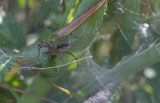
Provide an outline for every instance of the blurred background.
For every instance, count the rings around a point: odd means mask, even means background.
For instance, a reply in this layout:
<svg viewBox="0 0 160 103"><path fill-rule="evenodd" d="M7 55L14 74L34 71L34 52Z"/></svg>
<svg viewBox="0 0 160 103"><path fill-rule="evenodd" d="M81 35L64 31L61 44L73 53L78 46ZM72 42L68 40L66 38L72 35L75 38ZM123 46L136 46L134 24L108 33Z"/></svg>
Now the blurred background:
<svg viewBox="0 0 160 103"><path fill-rule="evenodd" d="M79 16L95 4L99 0L16 0L0 0L0 103L83 103L160 103L160 66L159 59L160 48L159 44L160 38L160 0L110 0L105 3L75 30L71 33L73 34L63 41L72 45L72 47L66 50L71 52L79 59L86 57L86 59L78 62L79 66L78 69L76 63L59 68L44 70L24 70L24 67L37 67L42 68L65 64L74 60L72 56L64 54L62 56L63 61L58 55L49 59L45 53L48 48L43 48L40 55L37 60L38 50L38 44L42 41L49 42L51 36L55 31L59 30L67 24L70 23ZM59 36L54 35L53 42L57 43Z"/></svg>

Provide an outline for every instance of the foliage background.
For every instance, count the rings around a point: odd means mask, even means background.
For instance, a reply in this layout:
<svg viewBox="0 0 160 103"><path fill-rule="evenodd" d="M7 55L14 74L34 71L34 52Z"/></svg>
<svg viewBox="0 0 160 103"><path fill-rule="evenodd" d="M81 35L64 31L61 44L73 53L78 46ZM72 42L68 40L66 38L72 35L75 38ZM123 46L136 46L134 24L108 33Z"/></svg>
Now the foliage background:
<svg viewBox="0 0 160 103"><path fill-rule="evenodd" d="M0 10L0 103L16 103L14 102L23 103L48 103L52 102L69 103L76 103L80 102L89 103L89 102L96 103L160 103L160 80L159 82L160 76L159 64L160 58L160 46L159 42L160 28L160 0L111 0L107 2L102 6L89 18L80 26L74 31L70 37L65 39L64 42L71 43L72 47L66 51L71 51L76 57L80 58L92 55L93 59L87 59L79 62L80 69L78 71L76 63L60 68L45 70L34 70L34 74L30 71L21 68L25 66L32 67L49 67L63 64L75 60L71 56L63 55L63 63L58 56L49 59L45 54L46 49L41 49L41 55L37 60L38 50L37 45L42 41L48 41L54 32L78 17L99 0L18 0L0 0L0 6L2 7ZM55 43L59 37L55 35Z"/></svg>

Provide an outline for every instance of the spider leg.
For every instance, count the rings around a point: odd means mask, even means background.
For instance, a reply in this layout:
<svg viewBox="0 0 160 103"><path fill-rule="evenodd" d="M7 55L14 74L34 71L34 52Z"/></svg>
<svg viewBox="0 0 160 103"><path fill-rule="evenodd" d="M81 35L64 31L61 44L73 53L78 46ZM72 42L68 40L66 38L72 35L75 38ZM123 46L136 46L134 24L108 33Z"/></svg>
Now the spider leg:
<svg viewBox="0 0 160 103"><path fill-rule="evenodd" d="M48 57L49 59L51 57L50 52L51 51L47 51L46 54Z"/></svg>
<svg viewBox="0 0 160 103"><path fill-rule="evenodd" d="M56 49L56 47L53 43L52 38L53 40L54 36L52 33L52 36L50 38L50 42L52 46L53 49Z"/></svg>
<svg viewBox="0 0 160 103"><path fill-rule="evenodd" d="M58 40L58 44L60 44L60 41L64 40L66 38L71 35L73 34L70 33L68 34L63 36Z"/></svg>
<svg viewBox="0 0 160 103"><path fill-rule="evenodd" d="M51 45L47 42L41 41L41 44L46 44L48 48L49 46L51 49Z"/></svg>
<svg viewBox="0 0 160 103"><path fill-rule="evenodd" d="M38 53L37 60L40 55L40 49L46 47L47 47L47 46L39 44L38 45Z"/></svg>
<svg viewBox="0 0 160 103"><path fill-rule="evenodd" d="M37 60L40 55L40 49L43 48L51 48L51 46L47 43L43 41L42 40L40 44L38 44L38 53ZM45 44L46 44L46 45L45 46Z"/></svg>
<svg viewBox="0 0 160 103"><path fill-rule="evenodd" d="M77 60L79 59L75 57L71 52L65 51L61 53L66 54L68 54L75 58L75 60ZM78 61L77 62L77 68L79 68Z"/></svg>
<svg viewBox="0 0 160 103"><path fill-rule="evenodd" d="M40 49L43 48L42 43L41 41L41 44L38 44L38 53L37 60L40 55Z"/></svg>

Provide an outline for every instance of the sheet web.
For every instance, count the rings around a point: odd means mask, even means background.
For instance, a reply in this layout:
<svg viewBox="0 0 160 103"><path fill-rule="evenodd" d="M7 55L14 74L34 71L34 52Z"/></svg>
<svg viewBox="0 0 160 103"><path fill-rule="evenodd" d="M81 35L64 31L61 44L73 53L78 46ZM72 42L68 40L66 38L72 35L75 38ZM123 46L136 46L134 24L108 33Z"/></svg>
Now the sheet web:
<svg viewBox="0 0 160 103"><path fill-rule="evenodd" d="M22 87L25 91L42 96L39 98L23 95L20 98L25 101L27 99L26 103L30 101L34 101L47 103L53 100L62 103L76 103L80 102L89 103L136 103L140 102L144 103L148 103L147 100L159 102L160 101L155 95L160 95L155 91L160 91L157 88L160 84L156 82L160 79L158 67L159 67L158 61L151 63L156 65L149 65L150 63L146 64L146 66L139 67L140 64L145 64L146 56L139 65L135 60L128 66L131 60L135 58L146 50L154 48L159 42L160 28L160 4L159 0L110 0L107 4L107 9L105 12L103 7L87 20L75 30L73 31L71 36L67 37L63 42L70 44L71 48L65 50L74 54L78 59L82 59L86 57L86 59L78 62L79 66L78 70L76 63L56 69L40 70L36 70L34 71L50 82L56 84L57 86L49 85L49 83L35 75L33 80L33 74L30 75L28 71L23 70L17 74L15 78L20 80L18 84L24 84L25 86L20 85L16 87ZM24 57L25 60L20 60L25 68L25 70L31 68L46 68L64 64L76 60L70 55L63 54L49 59L48 58L45 53L48 49L46 48L41 49L41 54L37 60L38 49L37 46L41 41L49 42L51 35L58 29L59 25L66 24L72 20L77 12L83 12L77 10L82 6L88 5L82 0L76 2L72 0L67 1L63 0L59 1L45 0L40 0L30 4L30 12L25 7L24 11L19 11L27 14L21 16L19 13L12 15L22 24L20 28L24 28L26 37L24 41L29 42L33 40L32 44L26 45L25 43L25 50L23 46L19 47L11 48L10 53L12 54L16 51L16 57ZM4 53L8 55L10 54L0 47L0 52L4 57ZM54 36L53 42L57 43L58 36ZM88 0L88 4L93 3L92 0ZM66 89L66 91L57 87L59 86ZM14 83L14 79L7 83ZM78 4L72 5L73 1ZM136 66L141 69L136 69L134 66ZM12 39L17 40L13 36ZM104 20L102 21L102 15ZM12 21L10 18L8 21ZM17 30L21 30L19 27ZM85 101L82 97L85 97ZM160 49L157 48L158 52ZM128 68L133 68L132 70ZM128 64L124 63L128 62Z"/></svg>
<svg viewBox="0 0 160 103"><path fill-rule="evenodd" d="M159 9L154 9L160 6L153 8L154 2L150 2L149 0L140 0L142 1L137 0L133 1L129 0L124 1L122 0L118 0L114 2L108 5L107 14L104 18L103 25L99 34L95 39L91 46L90 52L93 56L93 60L88 63L94 65L91 71L93 75L97 78L102 75L100 71L107 68L112 70L108 70L108 74L112 72L114 76L115 75L112 69L115 69L117 64L120 65L124 62L147 49L154 47L155 45L159 43L159 29L158 25L159 17ZM140 70L127 77L127 81L120 82L122 77L110 76L108 80L117 79L112 81L107 84L102 79L98 79L100 84L101 82L103 86L104 84L104 88L98 92L92 97L87 100L86 103L90 102L94 102L96 103L100 102L115 103L119 103L130 102L128 103L136 102L140 102L138 101L145 102L142 100L147 98L144 96L152 96L146 94L147 90L143 90L148 84L154 91L155 89L153 83L148 83L150 73L152 78L156 79L160 78L156 74L158 66L157 65L153 67L149 65L151 71L149 73L148 69ZM141 82L141 78L146 79L141 88L140 86L141 84L136 82ZM137 97L138 93L145 93L138 98ZM142 91L137 93L138 90ZM117 81L118 83L120 85L117 85ZM147 100L151 101L150 99ZM156 99L156 97L153 98ZM134 65L134 60L133 63Z"/></svg>

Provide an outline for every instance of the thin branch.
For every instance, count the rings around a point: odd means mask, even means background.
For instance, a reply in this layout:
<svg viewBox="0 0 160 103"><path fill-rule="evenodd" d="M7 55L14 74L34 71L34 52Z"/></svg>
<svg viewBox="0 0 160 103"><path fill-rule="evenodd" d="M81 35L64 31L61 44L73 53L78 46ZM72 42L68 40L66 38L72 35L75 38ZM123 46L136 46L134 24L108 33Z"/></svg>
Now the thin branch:
<svg viewBox="0 0 160 103"><path fill-rule="evenodd" d="M22 69L43 69L41 70L48 69L52 69L66 66L74 63L78 61L81 61L87 59L92 58L92 56L87 56L89 57L86 57L76 60L72 62L67 63L62 65L58 65L56 66L43 68L31 67L22 67Z"/></svg>
<svg viewBox="0 0 160 103"><path fill-rule="evenodd" d="M47 98L36 95L29 92L27 92L23 90L18 88L12 87L13 90L19 93L20 93L31 96L36 98L40 98L39 99L47 101L51 103L59 103L57 102L56 102ZM0 82L0 87L6 89L8 89L8 87L1 83Z"/></svg>

